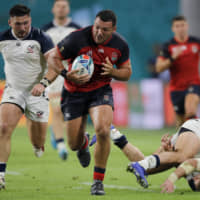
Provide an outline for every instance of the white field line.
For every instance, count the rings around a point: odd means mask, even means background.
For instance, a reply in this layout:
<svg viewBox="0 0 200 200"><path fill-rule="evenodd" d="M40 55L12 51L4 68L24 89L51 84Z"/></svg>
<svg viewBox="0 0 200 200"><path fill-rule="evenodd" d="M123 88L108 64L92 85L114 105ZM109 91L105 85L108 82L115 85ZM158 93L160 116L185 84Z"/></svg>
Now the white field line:
<svg viewBox="0 0 200 200"><path fill-rule="evenodd" d="M147 189L141 189L143 188L140 189L135 187L127 186L113 185L104 184L104 188L109 188L123 190L129 190L136 191L140 191L145 192L143 191L148 192L155 192L155 190ZM83 182L80 184L87 185L91 185L91 183L89 182Z"/></svg>
<svg viewBox="0 0 200 200"><path fill-rule="evenodd" d="M21 174L20 172L12 171L6 171L6 174L18 176L18 175L22 175Z"/></svg>
<svg viewBox="0 0 200 200"><path fill-rule="evenodd" d="M149 188L146 189L134 187L128 186L112 185L104 184L104 188L108 188L121 190L125 190L138 191L150 193L153 192L158 192L156 191L160 189L161 192L161 189L159 185L154 185L149 187L152 189L147 189ZM81 184L86 185L90 185L93 183L87 182L83 182ZM187 189L184 187L177 187L177 189ZM77 187L76 189L81 189L81 187Z"/></svg>

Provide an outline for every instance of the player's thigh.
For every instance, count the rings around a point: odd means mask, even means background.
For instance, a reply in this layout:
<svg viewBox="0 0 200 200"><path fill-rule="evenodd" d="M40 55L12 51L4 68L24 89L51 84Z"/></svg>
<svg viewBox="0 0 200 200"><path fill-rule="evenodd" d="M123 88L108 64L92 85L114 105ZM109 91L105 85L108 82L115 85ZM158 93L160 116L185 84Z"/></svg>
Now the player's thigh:
<svg viewBox="0 0 200 200"><path fill-rule="evenodd" d="M200 150L200 140L198 136L195 133L188 131L180 134L175 145L175 151L179 152L182 157L183 155L183 159L186 159L194 157Z"/></svg>
<svg viewBox="0 0 200 200"><path fill-rule="evenodd" d="M15 127L21 117L22 116L25 109L25 100L23 92L20 91L7 85L6 85L4 90L1 102L0 111L0 117L1 125L7 126L8 125L14 127Z"/></svg>
<svg viewBox="0 0 200 200"><path fill-rule="evenodd" d="M114 105L113 100L112 87L111 89L110 85L106 85L101 88L98 89L93 92L92 97L90 101L89 109L89 113L91 117L92 121L94 125L95 130L97 134L101 132L107 132L109 129L113 119L113 109Z"/></svg>
<svg viewBox="0 0 200 200"><path fill-rule="evenodd" d="M35 141L45 141L47 131L48 123L46 122L35 121L27 118L26 120L28 131L30 138L34 140Z"/></svg>
<svg viewBox="0 0 200 200"><path fill-rule="evenodd" d="M4 103L0 105L0 123L1 131L7 131L12 132L13 130L16 126L23 114L22 110L18 105L10 103Z"/></svg>
<svg viewBox="0 0 200 200"><path fill-rule="evenodd" d="M113 119L113 111L111 106L109 105L98 105L100 106L92 107L91 107L89 111L95 130L97 130L103 128L105 125L109 129Z"/></svg>
<svg viewBox="0 0 200 200"><path fill-rule="evenodd" d="M196 113L200 100L199 95L195 93L188 93L185 98L185 107L186 113L189 112Z"/></svg>
<svg viewBox="0 0 200 200"><path fill-rule="evenodd" d="M66 126L66 128L67 140L69 144L72 148L76 148L81 145L81 144L83 140L86 128L87 119L87 115L86 115L65 122Z"/></svg>

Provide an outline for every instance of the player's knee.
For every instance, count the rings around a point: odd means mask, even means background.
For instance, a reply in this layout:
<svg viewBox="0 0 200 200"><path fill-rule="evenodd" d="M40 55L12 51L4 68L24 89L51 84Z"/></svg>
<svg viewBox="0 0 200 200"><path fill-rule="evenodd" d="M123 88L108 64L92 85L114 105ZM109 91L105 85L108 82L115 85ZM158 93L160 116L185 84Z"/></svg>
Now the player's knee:
<svg viewBox="0 0 200 200"><path fill-rule="evenodd" d="M0 137L10 137L11 128L10 128L9 124L5 123L1 124L0 125Z"/></svg>
<svg viewBox="0 0 200 200"><path fill-rule="evenodd" d="M189 119L193 119L197 118L196 113L196 111L189 110L185 113L185 117L187 121Z"/></svg>
<svg viewBox="0 0 200 200"><path fill-rule="evenodd" d="M109 133L110 135L110 126L102 125L100 125L95 128L95 129L97 136L97 138L102 139L109 139L110 138Z"/></svg>

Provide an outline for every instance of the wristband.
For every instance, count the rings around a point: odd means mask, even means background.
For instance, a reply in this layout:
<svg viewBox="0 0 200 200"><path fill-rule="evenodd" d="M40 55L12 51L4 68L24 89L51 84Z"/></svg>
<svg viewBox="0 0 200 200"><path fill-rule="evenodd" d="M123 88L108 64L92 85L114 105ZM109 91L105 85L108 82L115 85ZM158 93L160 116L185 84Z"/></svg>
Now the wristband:
<svg viewBox="0 0 200 200"><path fill-rule="evenodd" d="M44 86L45 88L49 86L51 82L52 81L48 80L45 76L40 82L40 84Z"/></svg>
<svg viewBox="0 0 200 200"><path fill-rule="evenodd" d="M180 167L184 170L186 175L188 175L194 171L195 169L195 167L191 165L191 164L186 161L182 163L179 167Z"/></svg>
<svg viewBox="0 0 200 200"><path fill-rule="evenodd" d="M60 74L62 76L66 79L67 79L67 75L66 75L68 71L65 69L63 69Z"/></svg>
<svg viewBox="0 0 200 200"><path fill-rule="evenodd" d="M169 175L168 180L169 180L173 183L175 183L178 179L178 177L174 171L171 175L170 173L170 177Z"/></svg>

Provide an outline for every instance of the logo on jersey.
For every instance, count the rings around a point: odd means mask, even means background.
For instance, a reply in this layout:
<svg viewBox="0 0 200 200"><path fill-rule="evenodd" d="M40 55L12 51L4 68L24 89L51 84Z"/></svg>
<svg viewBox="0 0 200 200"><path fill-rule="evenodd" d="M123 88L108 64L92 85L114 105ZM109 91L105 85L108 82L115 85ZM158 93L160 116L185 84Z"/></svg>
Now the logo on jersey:
<svg viewBox="0 0 200 200"><path fill-rule="evenodd" d="M194 90L194 88L192 86L188 88L188 92L192 93Z"/></svg>
<svg viewBox="0 0 200 200"><path fill-rule="evenodd" d="M70 113L64 113L65 118L67 118L67 119L71 117Z"/></svg>
<svg viewBox="0 0 200 200"><path fill-rule="evenodd" d="M109 101L109 95L104 95L104 101Z"/></svg>
<svg viewBox="0 0 200 200"><path fill-rule="evenodd" d="M196 45L192 45L192 51L193 53L197 53L198 51L198 47Z"/></svg>
<svg viewBox="0 0 200 200"><path fill-rule="evenodd" d="M114 61L116 61L118 58L118 56L116 52L112 52L111 56L111 60Z"/></svg>
<svg viewBox="0 0 200 200"><path fill-rule="evenodd" d="M27 53L34 53L34 45L28 45L27 49Z"/></svg>
<svg viewBox="0 0 200 200"><path fill-rule="evenodd" d="M104 49L101 48L99 49L98 50L99 53L104 53Z"/></svg>
<svg viewBox="0 0 200 200"><path fill-rule="evenodd" d="M172 48L172 52L175 52L179 50L179 48L182 52L186 50L187 50L187 46L185 45L180 45Z"/></svg>
<svg viewBox="0 0 200 200"><path fill-rule="evenodd" d="M38 118L41 118L43 116L44 112L42 111L37 111L36 114Z"/></svg>

